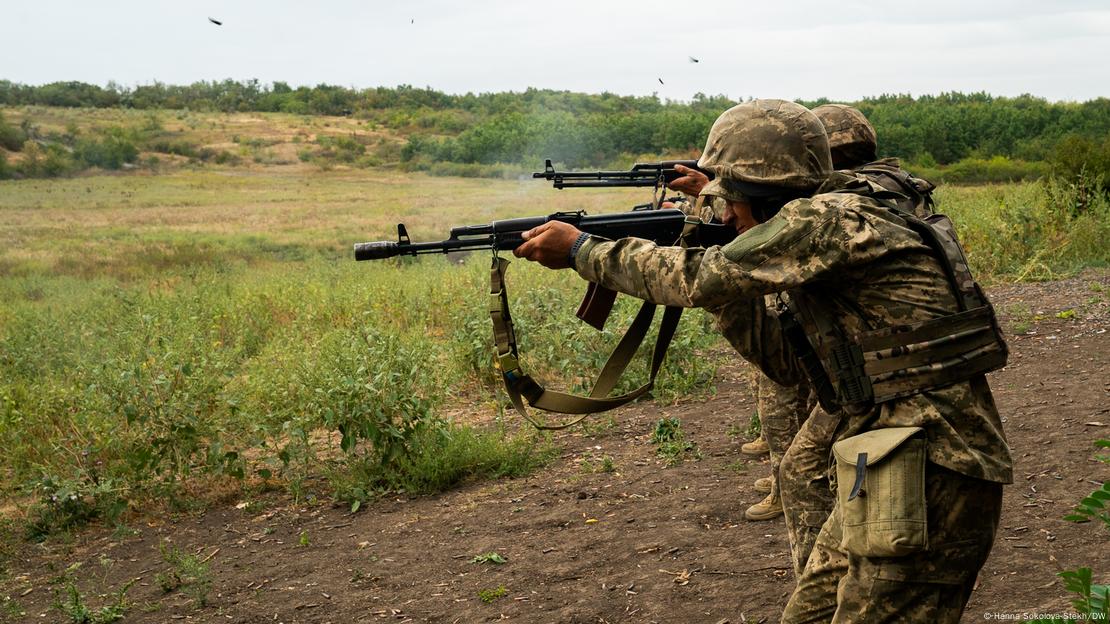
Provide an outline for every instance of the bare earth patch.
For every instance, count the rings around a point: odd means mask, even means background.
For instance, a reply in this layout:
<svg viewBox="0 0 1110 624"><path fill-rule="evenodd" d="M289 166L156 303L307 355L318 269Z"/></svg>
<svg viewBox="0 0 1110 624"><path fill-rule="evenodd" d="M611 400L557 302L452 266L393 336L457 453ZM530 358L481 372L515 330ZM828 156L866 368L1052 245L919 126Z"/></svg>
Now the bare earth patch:
<svg viewBox="0 0 1110 624"><path fill-rule="evenodd" d="M716 398L669 408L644 403L615 413L615 423L557 437L563 455L531 478L474 483L436 496L383 500L354 515L330 505L300 506L283 497L215 508L194 517L150 519L136 536L113 538L108 529L87 530L73 544L25 545L0 587L0 622L66 621L52 606L56 585L51 580L72 563L84 563L75 575L90 604L102 604L98 595L135 578L125 622L476 622L510 620L525 622L776 622L793 585L783 522L744 522L743 509L762 498L751 484L769 471L765 463L743 460L732 432L746 422L755 405L741 365L724 369ZM1080 277L1059 282L1000 286L991 293L1011 332L1012 364L990 378L1016 459L1015 483L1006 490L1002 529L963 621L983 621L984 613L1059 612L1068 610L1068 599L1056 571L1091 566L1097 583L1110 581L1110 541L1103 527L1065 522L1060 518L1110 474L1110 467L1094 460L1093 440L1110 435L1110 272L1090 271ZM182 589L164 593L155 577L168 569L158 546L166 540L209 565L212 583L206 606L197 607ZM677 416L702 455L668 468L648 439L655 421L667 415ZM505 562L474 562L474 558L496 552Z"/></svg>

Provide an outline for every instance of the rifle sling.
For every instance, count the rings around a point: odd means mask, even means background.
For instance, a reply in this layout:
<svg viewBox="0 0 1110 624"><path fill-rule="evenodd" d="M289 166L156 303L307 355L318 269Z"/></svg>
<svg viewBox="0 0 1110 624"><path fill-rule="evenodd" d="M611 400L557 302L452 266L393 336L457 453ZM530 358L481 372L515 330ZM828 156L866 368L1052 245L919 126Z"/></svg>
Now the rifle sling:
<svg viewBox="0 0 1110 624"><path fill-rule="evenodd" d="M521 369L519 361L517 342L509 308L504 273L510 261L495 255L491 269L490 311L497 355L495 365L501 374L507 392L515 408L527 421L539 430L558 430L573 426L590 414L608 410L624 405L647 393L653 386L682 314L682 308L666 307L656 340L651 362L649 379L643 386L620 396L608 396L634 356L647 333L653 319L657 305L644 302L632 323L602 369L589 395L582 396L547 390ZM524 404L525 399L532 407L552 412L581 415L567 423L551 424L536 420L528 412Z"/></svg>

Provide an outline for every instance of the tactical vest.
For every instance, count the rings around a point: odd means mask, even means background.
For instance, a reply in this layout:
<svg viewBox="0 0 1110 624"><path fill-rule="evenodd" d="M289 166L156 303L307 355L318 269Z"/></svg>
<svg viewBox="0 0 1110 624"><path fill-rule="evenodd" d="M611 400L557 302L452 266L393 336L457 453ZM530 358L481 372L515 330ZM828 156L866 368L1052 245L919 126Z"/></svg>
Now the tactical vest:
<svg viewBox="0 0 1110 624"><path fill-rule="evenodd" d="M973 278L951 221L945 215L932 215L923 220L898 209L894 209L934 252L955 295L959 311L939 318L873 330L850 336L828 309L803 288L791 290L780 302L779 315L783 330L813 387L823 408L830 414L842 409L852 415L867 412L877 404L966 381L1005 366L1008 350L991 303Z"/></svg>
<svg viewBox="0 0 1110 624"><path fill-rule="evenodd" d="M899 166L897 159L884 159L860 166L852 171L866 176L877 184L888 190L902 194L906 197L897 201L897 207L904 212L910 213L924 219L935 212L935 203L930 193L937 187L927 180L913 176Z"/></svg>

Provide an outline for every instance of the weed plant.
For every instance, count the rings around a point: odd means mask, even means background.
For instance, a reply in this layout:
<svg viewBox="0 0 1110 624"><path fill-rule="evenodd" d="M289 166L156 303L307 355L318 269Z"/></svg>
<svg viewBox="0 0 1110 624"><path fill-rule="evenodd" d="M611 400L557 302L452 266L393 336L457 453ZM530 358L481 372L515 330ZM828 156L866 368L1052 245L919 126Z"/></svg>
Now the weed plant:
<svg viewBox="0 0 1110 624"><path fill-rule="evenodd" d="M685 433L681 426L681 421L675 416L661 418L656 424L649 440L657 446L657 455L665 459L668 466L673 466L682 462L688 454L695 458L700 460L700 454L695 444L685 438Z"/></svg>
<svg viewBox="0 0 1110 624"><path fill-rule="evenodd" d="M1078 621L1110 621L1110 585L1097 584L1093 582L1094 575L1089 567L1080 567L1073 570L1065 570L1056 574L1064 580L1065 588L1073 594L1072 605L1080 617ZM1110 512L1106 511L1110 503L1110 482L1106 482L1079 502L1073 512L1063 518L1072 522L1083 523L1098 519L1104 527L1110 531ZM1102 449L1110 449L1110 440L1100 439L1095 442L1096 447ZM1038 624L1047 624L1058 619L1040 618L1032 621ZM1097 460L1110 465L1110 455L1098 455ZM1077 620L1069 618L1064 621L1074 624Z"/></svg>
<svg viewBox="0 0 1110 624"><path fill-rule="evenodd" d="M156 575L156 581L163 592L168 593L179 589L193 601L193 605L198 608L206 605L211 588L212 580L208 564L195 555L186 553L174 546L164 543L159 546L164 561L169 567Z"/></svg>
<svg viewBox="0 0 1110 624"><path fill-rule="evenodd" d="M507 595L508 591L505 586L502 585L495 588L484 588L479 590L477 595L483 603L491 603L504 596Z"/></svg>
<svg viewBox="0 0 1110 624"><path fill-rule="evenodd" d="M62 586L56 590L54 609L62 613L71 624L109 624L123 618L130 606L126 598L127 592L139 579L133 579L125 583L116 591L110 594L111 600L98 608L90 607L85 594L78 588L74 574L81 564L74 564L69 567L54 581ZM101 564L106 573L113 563L111 559L102 559Z"/></svg>
<svg viewBox="0 0 1110 624"><path fill-rule="evenodd" d="M113 603L96 608L89 607L85 601L85 597L79 590L73 581L69 579L66 583L62 594L55 603L55 608L59 611L73 624L109 624L123 618L128 608L125 595L133 582L129 583L118 592Z"/></svg>

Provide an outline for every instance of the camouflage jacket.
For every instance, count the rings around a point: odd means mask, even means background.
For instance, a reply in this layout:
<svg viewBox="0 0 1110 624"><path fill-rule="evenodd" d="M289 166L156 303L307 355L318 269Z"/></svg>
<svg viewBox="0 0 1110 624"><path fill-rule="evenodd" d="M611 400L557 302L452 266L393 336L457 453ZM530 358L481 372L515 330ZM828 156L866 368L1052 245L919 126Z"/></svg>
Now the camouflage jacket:
<svg viewBox="0 0 1110 624"><path fill-rule="evenodd" d="M821 190L826 192L787 204L775 217L743 234L727 246L704 249L663 248L641 239L629 238L611 242L592 238L578 251L575 268L587 280L662 305L705 308L716 316L720 330L739 353L782 386L800 383L803 373L774 316L768 312L763 296L795 289L830 308L848 337L872 329L941 317L957 310L954 294L929 246L880 200L867 196L879 190L874 184L838 172ZM875 428L919 425L928 432L930 461L972 477L1007 483L1012 479L1012 462L998 413L984 376L974 380L886 402L863 414L846 415L837 439Z"/></svg>

